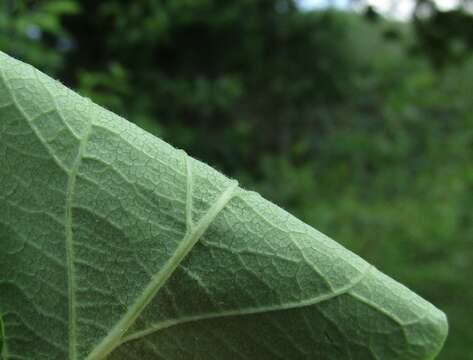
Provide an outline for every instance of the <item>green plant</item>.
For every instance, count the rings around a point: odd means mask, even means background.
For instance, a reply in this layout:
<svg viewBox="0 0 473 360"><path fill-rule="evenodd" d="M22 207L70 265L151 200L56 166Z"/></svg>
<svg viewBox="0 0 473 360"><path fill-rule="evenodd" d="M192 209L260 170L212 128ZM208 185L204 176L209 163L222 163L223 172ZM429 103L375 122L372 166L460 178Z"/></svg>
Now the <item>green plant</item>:
<svg viewBox="0 0 473 360"><path fill-rule="evenodd" d="M200 358L205 359L434 359L448 334L445 314L335 242L253 192L241 189L236 182L75 93L26 64L0 53L0 293L0 314L5 328L0 333L2 359L170 359Z"/></svg>

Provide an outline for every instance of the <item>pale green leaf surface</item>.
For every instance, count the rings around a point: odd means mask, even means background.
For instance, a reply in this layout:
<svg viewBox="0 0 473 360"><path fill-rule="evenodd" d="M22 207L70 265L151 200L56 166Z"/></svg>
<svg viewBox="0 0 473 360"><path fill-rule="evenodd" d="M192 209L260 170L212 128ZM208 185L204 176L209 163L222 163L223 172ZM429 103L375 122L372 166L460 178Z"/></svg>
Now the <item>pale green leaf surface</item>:
<svg viewBox="0 0 473 360"><path fill-rule="evenodd" d="M0 53L0 325L0 352L2 359L134 359L345 359L414 360L433 359L440 349L447 334L447 321L442 312L338 244L255 193L239 188L236 182L66 88L30 66Z"/></svg>

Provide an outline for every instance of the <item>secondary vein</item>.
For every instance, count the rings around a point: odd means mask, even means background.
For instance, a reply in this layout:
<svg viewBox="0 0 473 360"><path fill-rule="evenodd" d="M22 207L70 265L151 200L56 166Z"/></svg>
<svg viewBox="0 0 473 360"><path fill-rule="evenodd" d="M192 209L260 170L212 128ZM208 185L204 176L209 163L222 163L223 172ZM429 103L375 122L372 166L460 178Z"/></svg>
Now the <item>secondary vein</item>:
<svg viewBox="0 0 473 360"><path fill-rule="evenodd" d="M43 145L48 152L52 159L57 165L61 169L68 175L68 169L66 165L56 156L53 150L46 140L42 137L39 131L35 126L30 118L23 109L18 102L14 93L8 84L8 80L4 71L0 67L0 75L4 82L6 88L11 98L13 106L17 109L22 117L26 120L30 127L33 132Z"/></svg>
<svg viewBox="0 0 473 360"><path fill-rule="evenodd" d="M70 173L67 184L65 209L65 222L66 240L65 244L66 250L67 274L68 284L68 299L69 329L68 333L69 341L69 359L74 360L77 358L76 348L77 344L76 326L77 322L75 288L76 290L74 258L74 236L72 227L73 217L72 211L75 187L77 176L82 160L87 142L92 128L90 123L81 142L80 143L78 153Z"/></svg>
<svg viewBox="0 0 473 360"><path fill-rule="evenodd" d="M240 309L190 316L184 318L167 320L143 330L137 332L124 338L120 343L125 343L130 341L139 339L164 329L190 322L219 318L236 316L240 316L287 310L315 305L322 302L327 301L348 293L365 279L374 268L372 265L367 265L365 269L354 280L334 291L330 293L303 300L296 302L290 302L282 304L248 308L244 309Z"/></svg>
<svg viewBox="0 0 473 360"><path fill-rule="evenodd" d="M76 328L77 322L75 289L76 289L75 277L74 254L74 236L72 226L73 216L72 211L74 196L75 186L78 172L82 162L86 145L92 129L92 124L90 120L87 127L81 140L80 140L78 152L71 169L68 179L66 191L65 212L65 225L66 239L65 243L67 268L68 298L68 329L69 359L76 360L77 356L77 339ZM66 127L74 137L76 135L63 116L53 94L50 90L41 80L38 74L38 71L34 70L34 74L37 80L49 95L56 111Z"/></svg>
<svg viewBox="0 0 473 360"><path fill-rule="evenodd" d="M48 151L53 161L68 175L68 179L66 187L65 212L65 244L68 290L68 320L69 358L75 360L77 356L76 353L76 344L77 340L76 333L75 283L73 247L72 214L72 205L77 174L82 160L83 154L91 129L91 123L89 123L82 140L80 141L78 153L70 171L64 163L56 156L54 151L45 139L43 139L39 131L36 127L33 122L39 116L55 110L63 121L65 126L75 138L76 135L69 126L62 115L53 95L45 85L41 81L38 76L38 71L34 69L34 75L36 79L46 90L49 94L54 105L55 109L51 110L39 115L35 118L29 118L18 102L13 92L7 82L7 78L3 70L0 68L0 74L4 81L6 88L9 93L12 100L13 104L28 123L31 129Z"/></svg>
<svg viewBox="0 0 473 360"><path fill-rule="evenodd" d="M220 212L235 195L238 188L238 182L234 181L220 196L207 212L190 231L188 231L172 256L160 270L154 275L142 294L128 310L122 318L117 323L110 332L91 352L85 360L98 360L106 358L116 347L120 345L123 336L130 327L174 272L179 265L192 249Z"/></svg>

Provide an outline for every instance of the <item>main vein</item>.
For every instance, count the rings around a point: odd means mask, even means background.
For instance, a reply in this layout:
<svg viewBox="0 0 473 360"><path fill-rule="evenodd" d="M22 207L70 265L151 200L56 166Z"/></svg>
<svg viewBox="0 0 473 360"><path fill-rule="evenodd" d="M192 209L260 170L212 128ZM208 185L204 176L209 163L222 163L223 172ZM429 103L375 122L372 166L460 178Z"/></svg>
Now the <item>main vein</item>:
<svg viewBox="0 0 473 360"><path fill-rule="evenodd" d="M220 212L235 195L238 188L238 182L234 181L220 196L203 217L198 222L195 226L190 226L181 242L172 256L166 263L152 278L141 295L117 323L105 338L91 351L86 360L97 360L106 358L122 341L122 337L146 307L153 299L175 270L192 249ZM192 182L192 179L187 180Z"/></svg>

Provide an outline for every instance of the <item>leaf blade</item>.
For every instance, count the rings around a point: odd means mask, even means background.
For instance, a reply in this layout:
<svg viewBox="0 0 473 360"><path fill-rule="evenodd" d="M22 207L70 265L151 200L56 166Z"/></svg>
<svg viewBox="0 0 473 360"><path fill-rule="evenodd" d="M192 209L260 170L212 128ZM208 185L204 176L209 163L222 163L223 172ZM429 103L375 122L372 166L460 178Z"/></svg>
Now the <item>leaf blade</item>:
<svg viewBox="0 0 473 360"><path fill-rule="evenodd" d="M16 315L5 323L9 350L18 357L86 359L113 358L189 358L195 355L219 358L259 358L264 359L316 357L322 359L431 359L439 351L448 331L446 318L438 309L373 268L360 258L255 193L240 189L231 180L113 114L93 104L21 62L0 53L0 68L3 74L0 83L0 199L4 205L0 212L0 234L5 252L0 254L0 310ZM44 337L45 322L49 337Z"/></svg>

